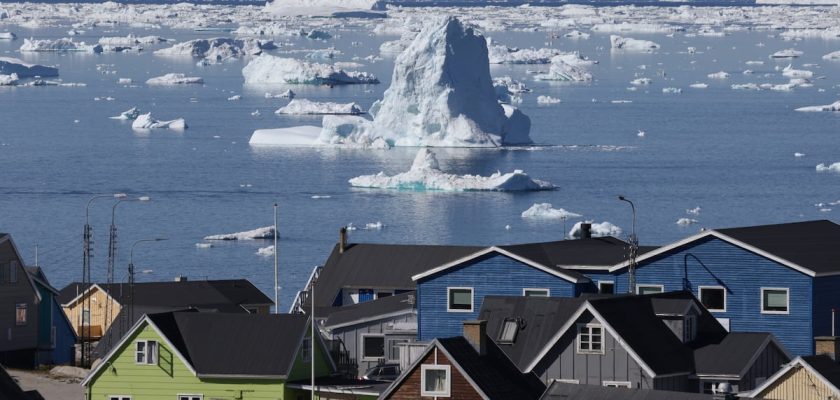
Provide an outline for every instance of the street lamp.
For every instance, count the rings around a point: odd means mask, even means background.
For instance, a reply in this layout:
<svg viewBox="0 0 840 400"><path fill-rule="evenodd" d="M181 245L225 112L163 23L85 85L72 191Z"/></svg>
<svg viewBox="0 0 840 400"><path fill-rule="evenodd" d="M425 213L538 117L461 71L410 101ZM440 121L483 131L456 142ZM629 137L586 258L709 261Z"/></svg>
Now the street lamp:
<svg viewBox="0 0 840 400"><path fill-rule="evenodd" d="M635 294L636 290L636 278L635 274L636 264L636 259L638 251L638 240L635 232L636 214L634 203L622 195L618 195L618 200L630 203L632 214L632 227L631 234L629 238L630 245L629 274L629 289L630 294Z"/></svg>
<svg viewBox="0 0 840 400"><path fill-rule="evenodd" d="M135 248L139 243L150 242L155 242L168 240L168 238L149 238L137 240L133 243L130 249L130 257L128 266L129 284L129 315L129 324L134 324L133 312L134 314L134 302L133 293L135 277L134 267L133 260L133 253Z"/></svg>

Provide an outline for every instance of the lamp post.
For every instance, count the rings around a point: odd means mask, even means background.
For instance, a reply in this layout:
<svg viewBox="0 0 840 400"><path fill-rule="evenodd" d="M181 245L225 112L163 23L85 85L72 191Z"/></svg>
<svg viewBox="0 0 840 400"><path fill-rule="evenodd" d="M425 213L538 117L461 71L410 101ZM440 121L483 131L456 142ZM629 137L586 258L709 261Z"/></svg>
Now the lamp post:
<svg viewBox="0 0 840 400"><path fill-rule="evenodd" d="M280 306L279 299L279 291L280 291L278 279L278 218L277 214L278 204L274 203L273 209L274 213L274 279L274 294L275 310L275 314L279 313Z"/></svg>
<svg viewBox="0 0 840 400"><path fill-rule="evenodd" d="M133 253L136 246L141 243L148 242L155 242L168 240L168 238L149 238L137 240L133 243L130 249L130 257L128 267L129 291L129 302L128 300L129 311L128 315L129 319L129 324L133 324L134 320L134 299L133 297L134 291L135 273L133 261Z"/></svg>
<svg viewBox="0 0 840 400"><path fill-rule="evenodd" d="M82 285L83 291L87 290L91 283L90 270L90 260L92 256L91 250L92 240L92 230L89 219L90 212L90 208L94 200L102 198L123 198L127 196L123 193L114 193L116 194L96 195L92 197L87 201L85 211L85 223L83 235L83 264ZM80 319L80 325L81 355L80 364L85 368L89 360L86 342L89 337L90 319L87 320L87 330L85 327L85 321L84 316L86 311L88 314L88 318L90 318L90 298L85 298L82 303L82 313Z"/></svg>
<svg viewBox="0 0 840 400"><path fill-rule="evenodd" d="M636 264L636 259L638 251L638 240L635 232L636 214L634 203L622 195L618 195L618 200L630 203L632 214L632 227L631 234L629 238L630 245L629 264L629 287L628 289L630 294L635 294L636 290L636 278L635 274Z"/></svg>

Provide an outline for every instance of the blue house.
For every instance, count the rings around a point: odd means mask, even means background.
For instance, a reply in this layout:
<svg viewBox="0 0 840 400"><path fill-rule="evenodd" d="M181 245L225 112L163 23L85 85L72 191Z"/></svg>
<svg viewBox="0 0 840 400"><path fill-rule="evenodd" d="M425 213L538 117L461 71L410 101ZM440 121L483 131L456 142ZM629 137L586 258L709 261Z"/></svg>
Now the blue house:
<svg viewBox="0 0 840 400"><path fill-rule="evenodd" d="M772 332L793 355L809 355L814 353L814 337L832 335L833 309L840 308L840 225L826 220L725 229L709 230L660 248L648 251L638 257L636 273L636 293L688 290L695 294L702 303L728 330L736 332L751 331ZM595 282L612 281L616 292L620 293L629 291L628 261L609 268L581 271Z"/></svg>
<svg viewBox="0 0 840 400"><path fill-rule="evenodd" d="M59 291L50 284L40 267L34 266L25 268L41 298L41 302L38 305L38 343L37 364L73 364L75 360L75 346L77 337L69 320L61 308L57 299Z"/></svg>

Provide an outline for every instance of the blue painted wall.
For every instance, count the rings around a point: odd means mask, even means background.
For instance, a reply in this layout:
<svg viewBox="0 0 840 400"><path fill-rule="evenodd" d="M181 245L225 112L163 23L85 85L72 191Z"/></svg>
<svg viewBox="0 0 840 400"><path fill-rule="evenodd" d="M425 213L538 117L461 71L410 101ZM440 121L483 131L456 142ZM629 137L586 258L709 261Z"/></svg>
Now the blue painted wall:
<svg viewBox="0 0 840 400"><path fill-rule="evenodd" d="M836 276L820 277L814 278L813 291L813 309L814 315L813 332L815 336L827 336L831 335L831 312L832 308L837 310L835 334L840 333L840 275Z"/></svg>
<svg viewBox="0 0 840 400"><path fill-rule="evenodd" d="M75 334L68 320L63 316L63 312L58 302L51 298L53 306L52 312L54 317L53 322L56 328L56 342L52 354L52 364L72 364L75 358L74 347L76 340Z"/></svg>
<svg viewBox="0 0 840 400"><path fill-rule="evenodd" d="M813 341L812 278L804 274L714 237L708 237L641 263L637 269L637 284L663 284L665 291L689 289L699 298L698 286L725 286L727 290L727 312L711 312L716 318L730 318L730 330L745 332L772 332L793 355L809 355L813 353ZM785 287L790 289L790 314L761 314L761 287ZM629 286L626 268L616 272L616 291L620 293L626 292ZM825 281L826 288L821 292L829 292L828 287L839 288L840 280Z"/></svg>
<svg viewBox="0 0 840 400"><path fill-rule="evenodd" d="M484 297L490 295L522 296L523 288L549 288L551 297L573 297L579 294L576 284L537 269L505 256L497 254L491 254L481 258L423 279L417 282L418 332L419 340L457 336L462 335L462 321L477 318ZM447 312L447 287L472 287L474 298L473 312Z"/></svg>

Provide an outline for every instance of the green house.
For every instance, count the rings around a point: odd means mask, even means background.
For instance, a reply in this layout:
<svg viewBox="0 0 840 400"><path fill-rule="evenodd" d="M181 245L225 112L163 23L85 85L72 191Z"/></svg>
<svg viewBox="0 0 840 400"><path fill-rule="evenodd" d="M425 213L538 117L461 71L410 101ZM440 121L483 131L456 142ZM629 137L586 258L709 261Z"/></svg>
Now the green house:
<svg viewBox="0 0 840 400"><path fill-rule="evenodd" d="M288 387L286 383L290 381L303 381L309 379L314 361L316 377L327 377L335 371L335 367L320 336L316 335L316 343L313 357L310 336L310 321L307 315L291 314L277 314L269 315L245 314L206 313L181 311L146 315L136 323L116 346L108 353L83 382L88 400L247 400L254 399L289 400L310 399L310 392Z"/></svg>

